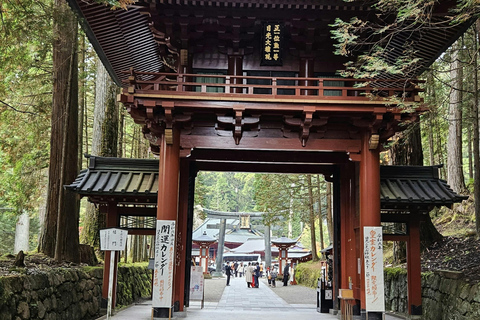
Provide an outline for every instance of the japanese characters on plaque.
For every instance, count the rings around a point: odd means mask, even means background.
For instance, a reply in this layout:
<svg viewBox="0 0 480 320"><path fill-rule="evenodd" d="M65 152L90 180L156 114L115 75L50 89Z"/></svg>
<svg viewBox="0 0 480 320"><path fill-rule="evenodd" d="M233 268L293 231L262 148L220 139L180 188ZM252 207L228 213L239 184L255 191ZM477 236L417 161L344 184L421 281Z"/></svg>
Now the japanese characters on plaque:
<svg viewBox="0 0 480 320"><path fill-rule="evenodd" d="M385 311L384 296L384 279L383 256L383 240L382 227L364 227L364 257L365 279L366 311L383 312Z"/></svg>
<svg viewBox="0 0 480 320"><path fill-rule="evenodd" d="M100 249L103 251L121 251L125 250L125 247L128 235L128 231L126 230L115 228L106 229L100 230Z"/></svg>
<svg viewBox="0 0 480 320"><path fill-rule="evenodd" d="M173 276L175 252L175 221L171 220L157 220L155 243L155 254L152 299L152 307L171 307L172 301Z"/></svg>
<svg viewBox="0 0 480 320"><path fill-rule="evenodd" d="M262 44L262 54L261 65L272 66L282 66L282 59L283 24L273 22L264 23L263 31Z"/></svg>

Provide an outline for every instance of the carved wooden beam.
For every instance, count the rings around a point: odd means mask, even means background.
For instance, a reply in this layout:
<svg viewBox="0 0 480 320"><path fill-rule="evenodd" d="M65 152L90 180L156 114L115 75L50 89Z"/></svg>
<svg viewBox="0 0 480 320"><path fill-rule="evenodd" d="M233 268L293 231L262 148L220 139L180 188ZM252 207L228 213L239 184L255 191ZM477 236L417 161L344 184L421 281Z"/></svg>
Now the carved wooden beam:
<svg viewBox="0 0 480 320"><path fill-rule="evenodd" d="M361 141L352 139L312 139L304 148L298 139L252 137L243 137L240 143L237 146L230 137L194 135L182 135L180 143L183 149L200 148L229 149L245 149L268 150L297 150L332 151L358 153L361 149Z"/></svg>

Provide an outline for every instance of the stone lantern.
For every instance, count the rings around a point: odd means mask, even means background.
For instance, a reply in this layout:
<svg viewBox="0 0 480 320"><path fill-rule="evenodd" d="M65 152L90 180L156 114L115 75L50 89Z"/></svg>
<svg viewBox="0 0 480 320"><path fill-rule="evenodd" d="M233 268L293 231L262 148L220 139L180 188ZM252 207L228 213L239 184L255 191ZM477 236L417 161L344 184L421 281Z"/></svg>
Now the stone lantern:
<svg viewBox="0 0 480 320"><path fill-rule="evenodd" d="M209 248L209 247L217 240L212 237L208 235L207 234L205 230L203 234L203 235L195 239L192 239L193 243L198 244L200 249L200 261L199 265L203 268L203 273L206 274L208 273Z"/></svg>
<svg viewBox="0 0 480 320"><path fill-rule="evenodd" d="M288 249L295 244L296 244L296 240L293 240L284 236L281 236L283 237L271 241L274 246L278 247L279 253L279 273L283 274L283 270L287 263L288 259Z"/></svg>

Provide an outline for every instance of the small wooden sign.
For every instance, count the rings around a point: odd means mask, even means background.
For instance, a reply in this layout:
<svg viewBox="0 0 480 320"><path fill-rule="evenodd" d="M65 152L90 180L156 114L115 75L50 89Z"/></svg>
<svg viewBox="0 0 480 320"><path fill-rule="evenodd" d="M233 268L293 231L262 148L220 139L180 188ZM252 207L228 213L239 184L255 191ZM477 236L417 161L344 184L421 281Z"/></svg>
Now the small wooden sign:
<svg viewBox="0 0 480 320"><path fill-rule="evenodd" d="M282 60L283 42L283 34L284 28L283 24L276 22L266 22L263 27L262 42L261 65L270 66L282 66L283 64Z"/></svg>

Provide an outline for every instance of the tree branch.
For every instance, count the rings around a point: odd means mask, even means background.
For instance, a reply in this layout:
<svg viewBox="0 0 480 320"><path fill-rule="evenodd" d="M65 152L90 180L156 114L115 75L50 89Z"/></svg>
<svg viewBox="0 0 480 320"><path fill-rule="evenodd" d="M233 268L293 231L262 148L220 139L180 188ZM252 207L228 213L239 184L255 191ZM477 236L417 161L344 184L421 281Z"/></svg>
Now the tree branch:
<svg viewBox="0 0 480 320"><path fill-rule="evenodd" d="M25 111L17 109L11 105L1 100L0 99L0 103L1 103L10 108L16 112L27 114L35 115L35 116L39 114L33 112L27 111Z"/></svg>

